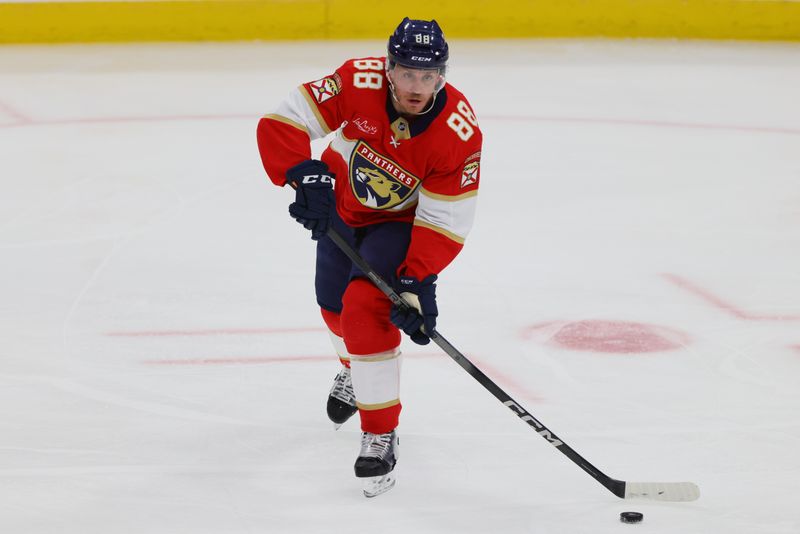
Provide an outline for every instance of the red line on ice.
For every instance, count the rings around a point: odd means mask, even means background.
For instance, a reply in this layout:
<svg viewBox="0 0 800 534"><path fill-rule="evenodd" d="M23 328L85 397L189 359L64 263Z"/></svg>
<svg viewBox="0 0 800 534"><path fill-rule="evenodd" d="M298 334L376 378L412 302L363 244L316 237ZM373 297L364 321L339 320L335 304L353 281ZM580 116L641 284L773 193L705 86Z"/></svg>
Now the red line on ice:
<svg viewBox="0 0 800 534"><path fill-rule="evenodd" d="M258 114L249 115L243 114L231 114L227 115L222 114L218 115L177 115L155 116L101 117L90 117L63 119L28 120L24 122L11 124L0 125L0 127L43 126L73 125L88 124L110 124L119 123L152 122L194 121L217 120L255 120L259 118Z"/></svg>
<svg viewBox="0 0 800 534"><path fill-rule="evenodd" d="M0 100L0 112L16 120L18 122L12 124L0 125L0 127L7 126L26 125L34 122L28 117L8 104Z"/></svg>
<svg viewBox="0 0 800 534"><path fill-rule="evenodd" d="M324 332L328 329L320 327L300 327L296 328L261 328L239 329L217 329L183 330L145 331L121 331L109 332L104 335L115 337L168 337L191 336L245 335L286 334L318 332Z"/></svg>
<svg viewBox="0 0 800 534"><path fill-rule="evenodd" d="M194 366L217 365L250 365L284 363L315 362L334 362L338 359L332 354L326 355L267 356L257 357L226 357L183 359L146 360L141 363L148 365L167 366ZM526 399L535 402L541 402L543 398L529 391L512 378L490 366L473 358L469 359L488 375L491 379L509 389L513 389ZM426 353L404 354L403 357L412 359L447 358L445 354L437 352L435 353Z"/></svg>
<svg viewBox="0 0 800 534"><path fill-rule="evenodd" d="M313 362L336 361L336 357L332 355L316 356L308 355L306 356L286 356L252 357L225 357L190 359L178 359L146 360L141 363L149 365L178 366L213 365L252 364L292 363L308 361Z"/></svg>
<svg viewBox="0 0 800 534"><path fill-rule="evenodd" d="M668 121L581 117L506 115L487 115L480 118L486 121L511 121L568 123L666 128L715 130L790 135L800 135L800 129L794 128L724 124L673 122ZM178 121L231 120L256 120L261 117L257 112L252 114L220 114L144 116L94 117L42 120L32 120L19 114L15 115L25 121L11 124L0 124L0 128L31 126L46 126L115 123Z"/></svg>
<svg viewBox="0 0 800 534"><path fill-rule="evenodd" d="M724 300L711 292L680 276L668 273L663 273L662 277L679 287L699 297L715 307L739 319L755 321L796 321L800 320L800 315L752 314Z"/></svg>
<svg viewBox="0 0 800 534"><path fill-rule="evenodd" d="M520 393L521 396L530 401L535 402L542 402L544 398L532 392L504 373L489 365L484 362L471 358L469 359L490 378L495 382L503 385L508 389L512 389Z"/></svg>
<svg viewBox="0 0 800 534"><path fill-rule="evenodd" d="M753 126L746 125L702 123L696 123L650 120L578 117L550 116L527 116L523 115L515 116L491 115L487 116L480 116L481 120L548 122L608 125L636 126L670 128L738 131L752 133L764 133L777 134L800 135L800 129L794 128Z"/></svg>
<svg viewBox="0 0 800 534"><path fill-rule="evenodd" d="M250 357L221 357L211 358L189 359L146 360L141 363L149 365L184 366L201 365L256 364L289 363L306 362L335 362L339 359L333 354L326 355L298 355ZM444 356L440 353L418 353L416 354L404 354L404 358L418 359L438 357Z"/></svg>

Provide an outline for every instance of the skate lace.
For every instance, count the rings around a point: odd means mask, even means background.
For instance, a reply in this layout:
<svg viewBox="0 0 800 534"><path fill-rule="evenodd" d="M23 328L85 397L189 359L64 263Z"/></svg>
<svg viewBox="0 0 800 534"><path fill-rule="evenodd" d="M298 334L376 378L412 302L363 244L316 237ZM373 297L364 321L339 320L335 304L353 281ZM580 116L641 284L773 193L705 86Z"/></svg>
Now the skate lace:
<svg viewBox="0 0 800 534"><path fill-rule="evenodd" d="M362 439L360 457L373 457L382 459L386 457L392 447L393 433L379 434L375 434L364 432L362 435Z"/></svg>
<svg viewBox="0 0 800 534"><path fill-rule="evenodd" d="M355 398L350 371L348 368L343 368L335 378L334 383L330 392L330 396L335 398L347 404L355 405Z"/></svg>

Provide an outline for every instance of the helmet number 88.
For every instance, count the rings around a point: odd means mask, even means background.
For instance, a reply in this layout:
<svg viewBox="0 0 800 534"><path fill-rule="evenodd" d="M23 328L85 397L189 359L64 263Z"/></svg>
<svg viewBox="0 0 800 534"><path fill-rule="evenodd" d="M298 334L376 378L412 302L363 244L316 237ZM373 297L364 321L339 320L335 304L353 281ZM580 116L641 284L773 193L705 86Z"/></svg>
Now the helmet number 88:
<svg viewBox="0 0 800 534"><path fill-rule="evenodd" d="M459 137L463 141L468 141L474 133L474 127L478 126L477 120L474 114L467 104L463 101L459 101L457 108L458 111L453 111L447 120L447 124Z"/></svg>
<svg viewBox="0 0 800 534"><path fill-rule="evenodd" d="M415 41L416 43L421 44L430 44L431 40L431 36L427 34L416 34L414 35Z"/></svg>

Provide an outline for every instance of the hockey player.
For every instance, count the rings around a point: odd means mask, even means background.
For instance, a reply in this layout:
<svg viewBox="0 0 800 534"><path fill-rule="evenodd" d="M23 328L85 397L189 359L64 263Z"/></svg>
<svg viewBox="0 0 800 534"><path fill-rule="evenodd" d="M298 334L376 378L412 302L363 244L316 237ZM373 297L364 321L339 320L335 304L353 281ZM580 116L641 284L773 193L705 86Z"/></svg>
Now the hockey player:
<svg viewBox="0 0 800 534"><path fill-rule="evenodd" d="M405 18L389 38L387 56L348 60L331 75L300 85L270 114L260 119L257 132L259 150L266 173L276 185L293 187L295 196L288 213L306 228L317 242L315 289L322 316L342 364L329 395L327 409L329 417L337 426L359 411L362 432L360 452L355 463L355 475L364 479L365 496L372 497L392 488L399 444L396 432L401 408L399 390L401 329L417 344L427 344L437 322L436 277L460 252L473 222L478 187L482 136L468 100L445 80L449 50L438 22ZM414 308L401 313L325 235L330 226L343 236ZM311 158L310 141L335 131L333 139L318 161Z"/></svg>

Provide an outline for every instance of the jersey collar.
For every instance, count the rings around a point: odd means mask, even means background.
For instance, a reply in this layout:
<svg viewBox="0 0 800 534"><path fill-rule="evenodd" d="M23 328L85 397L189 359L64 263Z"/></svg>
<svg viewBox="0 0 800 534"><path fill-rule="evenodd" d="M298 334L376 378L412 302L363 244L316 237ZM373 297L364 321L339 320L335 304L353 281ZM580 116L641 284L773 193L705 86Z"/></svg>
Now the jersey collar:
<svg viewBox="0 0 800 534"><path fill-rule="evenodd" d="M433 108L428 112L418 116L410 120L405 120L408 124L410 137L416 136L424 132L428 127L437 117L445 107L447 100L447 87L446 85L437 93ZM392 99L391 90L387 91L386 110L389 118L390 124L395 124L397 120L402 116L397 112L392 104Z"/></svg>

